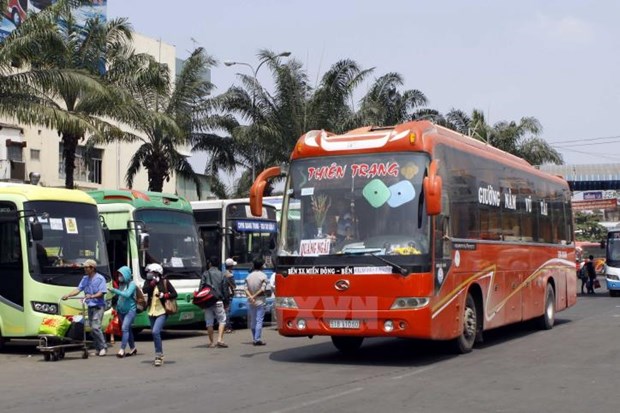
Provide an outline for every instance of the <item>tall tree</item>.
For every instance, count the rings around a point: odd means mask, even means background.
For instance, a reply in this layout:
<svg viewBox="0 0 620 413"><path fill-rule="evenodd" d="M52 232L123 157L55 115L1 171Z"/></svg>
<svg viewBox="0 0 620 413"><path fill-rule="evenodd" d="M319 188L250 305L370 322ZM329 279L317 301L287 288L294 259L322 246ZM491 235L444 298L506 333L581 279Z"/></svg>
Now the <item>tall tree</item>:
<svg viewBox="0 0 620 413"><path fill-rule="evenodd" d="M105 81L104 77L107 68L114 64L108 52L128 47L131 41L131 27L125 19L114 19L105 23L97 18L87 20L83 28L78 25L73 15L69 1L63 1L43 12L57 28L51 35L54 39L54 46L44 50L37 56L31 56L30 60L32 67L42 70L51 69L80 72L90 75L94 82L98 82L98 88L84 88L82 84L71 82L58 82L46 95L55 105L56 112L61 120L57 127L63 146L65 178L65 187L74 188L75 153L79 142L89 135L98 138L118 138L128 135L113 122L118 121L131 124L140 117L130 96L121 89ZM81 119L79 124L63 122L62 119Z"/></svg>
<svg viewBox="0 0 620 413"><path fill-rule="evenodd" d="M394 125L405 122L411 119L412 115L412 111L416 108L427 104L426 96L420 90L411 90L399 91L399 87L403 85L404 81L401 75L397 73L389 73L378 78L371 86L366 94L362 99L359 114L362 123L367 125L386 126Z"/></svg>
<svg viewBox="0 0 620 413"><path fill-rule="evenodd" d="M160 64L153 59L143 62L137 76L130 78L124 77L128 88L139 104L148 113L135 127L146 136L137 138L141 143L136 153L132 156L126 176L127 185L132 188L135 175L143 167L147 170L149 190L162 192L164 183L174 174L195 181L199 197L201 193L201 182L183 152L192 143L192 134L210 126L213 104L208 97L214 88L213 84L205 79L206 72L217 63L215 59L208 55L203 48L197 48L183 64L182 70L173 84L169 81L171 74L168 66Z"/></svg>
<svg viewBox="0 0 620 413"><path fill-rule="evenodd" d="M81 116L71 113L60 107L55 99L59 88L69 84L86 93L97 95L105 95L105 89L96 78L80 70L40 64L40 57L50 50L61 48L63 43L58 32L57 16L60 10L67 7L67 0L62 0L42 12L32 15L0 42L0 115L16 118L17 122L28 125L38 125L50 128L76 131L85 130L95 133L94 127ZM0 3L0 8L6 9L6 5L6 1Z"/></svg>
<svg viewBox="0 0 620 413"><path fill-rule="evenodd" d="M447 126L461 133L466 134L526 160L535 166L546 162L558 164L562 164L563 160L561 154L550 146L547 142L537 136L543 130L540 123L535 117L524 117L517 121L499 121L492 126L487 123L483 112L479 110L473 110L471 117L461 110L452 110L446 116Z"/></svg>

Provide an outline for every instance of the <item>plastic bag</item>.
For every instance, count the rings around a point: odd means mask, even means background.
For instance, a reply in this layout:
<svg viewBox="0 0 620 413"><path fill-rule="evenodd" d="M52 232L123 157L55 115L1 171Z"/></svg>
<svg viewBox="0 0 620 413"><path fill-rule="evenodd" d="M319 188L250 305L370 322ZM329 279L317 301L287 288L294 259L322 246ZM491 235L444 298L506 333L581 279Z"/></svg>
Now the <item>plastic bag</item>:
<svg viewBox="0 0 620 413"><path fill-rule="evenodd" d="M39 327L39 334L47 334L54 335L60 337L64 337L71 324L71 323L66 317L57 315L49 315L44 317L40 326Z"/></svg>

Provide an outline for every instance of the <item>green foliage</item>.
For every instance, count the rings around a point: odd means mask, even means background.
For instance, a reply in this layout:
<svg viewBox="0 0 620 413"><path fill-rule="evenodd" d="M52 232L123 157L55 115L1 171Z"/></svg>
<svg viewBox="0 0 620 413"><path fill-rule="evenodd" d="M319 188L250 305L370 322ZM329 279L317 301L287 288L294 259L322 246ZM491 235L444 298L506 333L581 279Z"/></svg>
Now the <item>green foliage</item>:
<svg viewBox="0 0 620 413"><path fill-rule="evenodd" d="M598 242L606 237L607 231L605 227L599 224L601 217L599 214L589 214L581 212L576 212L574 215L576 240L581 241L587 241Z"/></svg>

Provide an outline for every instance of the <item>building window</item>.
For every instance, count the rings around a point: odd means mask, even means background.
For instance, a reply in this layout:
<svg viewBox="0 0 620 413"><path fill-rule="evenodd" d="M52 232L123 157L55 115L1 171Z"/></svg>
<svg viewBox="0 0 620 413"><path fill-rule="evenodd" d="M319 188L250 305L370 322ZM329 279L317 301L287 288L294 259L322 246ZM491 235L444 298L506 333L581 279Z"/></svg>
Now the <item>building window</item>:
<svg viewBox="0 0 620 413"><path fill-rule="evenodd" d="M101 184L103 149L91 148L87 149L83 146L78 146L76 150L75 158L74 181L80 181ZM64 145L60 142L59 147L59 179L65 179L65 162L63 154Z"/></svg>
<svg viewBox="0 0 620 413"><path fill-rule="evenodd" d="M36 149L30 149L30 160L33 161L39 161L40 159L40 150Z"/></svg>

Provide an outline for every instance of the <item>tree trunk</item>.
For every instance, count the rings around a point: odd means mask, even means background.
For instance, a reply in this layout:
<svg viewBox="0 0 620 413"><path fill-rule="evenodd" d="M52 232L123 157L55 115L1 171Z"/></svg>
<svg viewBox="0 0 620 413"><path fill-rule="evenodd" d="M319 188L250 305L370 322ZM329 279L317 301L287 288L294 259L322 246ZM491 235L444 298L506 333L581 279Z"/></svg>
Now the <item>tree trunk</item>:
<svg viewBox="0 0 620 413"><path fill-rule="evenodd" d="M79 136L68 134L63 134L62 140L63 144L63 155L65 163L64 165L65 171L65 188L74 189L74 179L75 161L75 157L77 146L79 140Z"/></svg>
<svg viewBox="0 0 620 413"><path fill-rule="evenodd" d="M149 185L147 190L157 192L162 192L163 190L164 174L158 171L159 168L153 168L148 170L148 179Z"/></svg>

